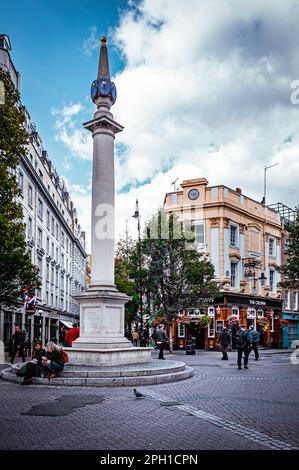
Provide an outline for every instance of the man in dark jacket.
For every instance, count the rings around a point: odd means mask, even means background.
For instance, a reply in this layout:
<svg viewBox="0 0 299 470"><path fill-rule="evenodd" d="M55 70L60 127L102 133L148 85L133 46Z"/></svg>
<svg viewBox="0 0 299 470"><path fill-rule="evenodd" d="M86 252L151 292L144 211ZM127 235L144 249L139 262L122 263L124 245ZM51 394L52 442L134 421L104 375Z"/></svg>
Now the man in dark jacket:
<svg viewBox="0 0 299 470"><path fill-rule="evenodd" d="M17 353L20 353L23 362L25 362L24 350L24 346L25 338L26 338L25 333L23 333L20 326L16 326L15 331L15 332L12 337L13 345L11 358L9 364L12 365L14 361L15 357Z"/></svg>
<svg viewBox="0 0 299 470"><path fill-rule="evenodd" d="M237 332L236 337L236 344L238 356L238 370L242 369L242 358L244 352L244 368L248 370L249 341L248 334L245 328L245 325L240 325L239 331Z"/></svg>
<svg viewBox="0 0 299 470"><path fill-rule="evenodd" d="M226 327L224 327L219 337L218 343L221 345L221 350L223 355L222 360L228 360L228 358L227 349L231 341L231 337Z"/></svg>
<svg viewBox="0 0 299 470"><path fill-rule="evenodd" d="M248 334L250 346L249 347L248 356L252 350L254 351L255 355L255 360L257 361L259 360L258 345L260 335L259 334L254 328L253 325L250 325Z"/></svg>
<svg viewBox="0 0 299 470"><path fill-rule="evenodd" d="M158 359L162 359L163 360L165 359L163 355L164 345L168 340L168 338L165 331L164 332L163 326L164 325L160 324L158 329L157 332L156 344L160 352L159 351L159 355Z"/></svg>

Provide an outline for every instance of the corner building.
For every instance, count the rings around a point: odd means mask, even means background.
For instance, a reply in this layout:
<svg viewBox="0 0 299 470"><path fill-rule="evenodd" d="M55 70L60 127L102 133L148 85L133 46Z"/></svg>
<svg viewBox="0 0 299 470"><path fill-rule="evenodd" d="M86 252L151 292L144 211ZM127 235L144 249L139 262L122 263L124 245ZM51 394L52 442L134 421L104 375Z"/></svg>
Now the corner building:
<svg viewBox="0 0 299 470"><path fill-rule="evenodd" d="M180 220L188 221L194 226L195 242L198 249L203 252L214 265L216 279L221 285L221 296L217 299L209 299L207 311L203 312L199 301L189 313L191 317L191 325L173 325L174 346L183 349L190 335L196 338L196 346L200 349L215 349L219 334L230 316L249 327L252 323L261 334L261 344L266 347L280 347L281 343L282 290L278 285L281 279L277 269L281 264L281 244L282 234L280 213L244 195L239 187L235 190L222 185L209 187L206 178L186 180L181 184L182 190L166 193L163 206L166 212L177 214ZM210 322L207 328L199 327L197 323L203 313L207 314ZM232 328L234 348L234 329Z"/></svg>

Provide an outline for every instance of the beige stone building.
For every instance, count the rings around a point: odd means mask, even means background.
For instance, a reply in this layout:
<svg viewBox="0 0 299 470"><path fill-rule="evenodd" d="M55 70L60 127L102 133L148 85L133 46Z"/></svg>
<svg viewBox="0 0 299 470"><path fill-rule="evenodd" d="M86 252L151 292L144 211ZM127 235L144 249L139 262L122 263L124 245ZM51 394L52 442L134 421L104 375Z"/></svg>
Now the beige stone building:
<svg viewBox="0 0 299 470"><path fill-rule="evenodd" d="M227 319L231 316L247 326L253 324L261 334L261 343L267 346L278 346L281 339L280 323L282 308L281 289L278 285L280 281L280 274L277 269L281 262L281 220L279 212L264 205L243 194L240 188L232 189L225 186L208 186L208 181L204 178L185 181L181 184L182 190L167 193L163 205L165 211L176 213L182 221L190 221L194 227L197 248L204 252L215 268L215 277L221 284L221 297L210 301L207 313L210 319L209 328L201 328L196 324L202 313L200 302L191 313L191 326L183 325L173 327L173 333L177 347L183 347L187 338L190 334L195 337L198 348L215 348L218 334L227 323Z"/></svg>

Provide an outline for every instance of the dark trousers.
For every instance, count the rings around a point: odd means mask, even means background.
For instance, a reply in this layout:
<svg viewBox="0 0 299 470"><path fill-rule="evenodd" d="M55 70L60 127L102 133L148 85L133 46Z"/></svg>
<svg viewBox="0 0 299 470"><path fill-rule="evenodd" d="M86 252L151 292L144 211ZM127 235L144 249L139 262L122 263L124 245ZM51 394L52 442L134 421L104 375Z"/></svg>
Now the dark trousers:
<svg viewBox="0 0 299 470"><path fill-rule="evenodd" d="M221 347L222 355L223 355L222 359L224 360L228 360L228 356L227 351L228 346L222 345Z"/></svg>
<svg viewBox="0 0 299 470"><path fill-rule="evenodd" d="M252 345L250 346L248 354L250 354L252 350L254 351L255 355L255 357L256 361L259 357L258 348L258 344L256 343L252 343L254 344L250 344Z"/></svg>
<svg viewBox="0 0 299 470"><path fill-rule="evenodd" d="M164 352L164 344L162 343L157 343L157 346L159 350L159 355L158 359L164 359L163 350Z"/></svg>
<svg viewBox="0 0 299 470"><path fill-rule="evenodd" d="M18 349L17 347L14 347L10 361L10 363L13 363L16 355L19 351L22 358L22 361L25 362L24 349L22 346Z"/></svg>
<svg viewBox="0 0 299 470"><path fill-rule="evenodd" d="M238 358L238 367L241 368L242 364L242 358L244 352L244 366L247 366L248 362L248 358L249 352L248 348L237 348Z"/></svg>

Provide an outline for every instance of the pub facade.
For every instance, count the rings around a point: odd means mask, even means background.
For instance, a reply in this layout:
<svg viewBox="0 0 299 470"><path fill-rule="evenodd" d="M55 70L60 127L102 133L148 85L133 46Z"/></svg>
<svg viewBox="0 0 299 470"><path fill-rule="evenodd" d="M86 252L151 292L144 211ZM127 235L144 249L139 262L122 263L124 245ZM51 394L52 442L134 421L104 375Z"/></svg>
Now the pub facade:
<svg viewBox="0 0 299 470"><path fill-rule="evenodd" d="M221 295L218 299L211 299L203 305L200 301L189 312L179 313L172 324L173 348L184 349L187 341L194 337L197 349L216 349L219 335L225 325L232 333L234 348L234 336L239 324L244 324L247 328L252 324L260 334L260 344L267 348L276 348L282 346L284 322L282 316L283 295L280 285L281 248L283 221L279 211L244 195L240 187L234 190L223 185L210 187L205 177L181 182L181 189L165 195L163 207L166 213L176 214L180 220L194 226L195 246L214 264L215 280L219 283Z"/></svg>

